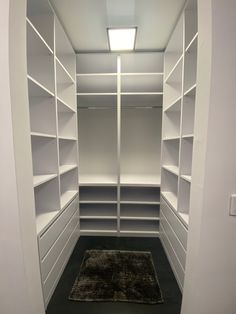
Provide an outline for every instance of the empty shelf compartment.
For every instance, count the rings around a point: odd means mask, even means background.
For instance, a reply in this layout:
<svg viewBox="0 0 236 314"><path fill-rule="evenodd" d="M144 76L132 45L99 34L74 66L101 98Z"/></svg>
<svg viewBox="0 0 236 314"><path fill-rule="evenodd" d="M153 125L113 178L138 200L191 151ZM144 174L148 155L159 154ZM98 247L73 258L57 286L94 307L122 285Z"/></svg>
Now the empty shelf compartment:
<svg viewBox="0 0 236 314"><path fill-rule="evenodd" d="M117 201L117 188L115 187L109 187L99 186L95 187L87 186L83 186L81 187L80 188L80 203L116 203Z"/></svg>
<svg viewBox="0 0 236 314"><path fill-rule="evenodd" d="M154 188L150 187L121 187L121 203L146 203L159 204L160 200L160 188L158 187Z"/></svg>

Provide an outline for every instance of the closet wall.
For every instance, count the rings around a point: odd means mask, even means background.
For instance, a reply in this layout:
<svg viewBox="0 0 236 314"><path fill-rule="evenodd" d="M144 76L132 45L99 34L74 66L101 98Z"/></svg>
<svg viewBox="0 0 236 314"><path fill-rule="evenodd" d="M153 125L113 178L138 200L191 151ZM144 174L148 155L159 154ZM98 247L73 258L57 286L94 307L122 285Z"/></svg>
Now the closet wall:
<svg viewBox="0 0 236 314"><path fill-rule="evenodd" d="M66 35L49 2L45 1L27 0L27 19L26 23L27 35L27 68L29 108L31 134L31 142L33 173L32 181L34 190L35 202L35 221L37 230L41 275L45 305L46 307L79 236L78 185L77 108L76 103L75 67L76 59L73 49Z"/></svg>
<svg viewBox="0 0 236 314"><path fill-rule="evenodd" d="M157 236L159 232L160 172L161 109L162 105L163 53L131 53L118 56L114 54L77 54L77 77L79 136L80 140L79 152L80 166L80 175L79 179L80 187L81 234L92 235L116 235Z"/></svg>

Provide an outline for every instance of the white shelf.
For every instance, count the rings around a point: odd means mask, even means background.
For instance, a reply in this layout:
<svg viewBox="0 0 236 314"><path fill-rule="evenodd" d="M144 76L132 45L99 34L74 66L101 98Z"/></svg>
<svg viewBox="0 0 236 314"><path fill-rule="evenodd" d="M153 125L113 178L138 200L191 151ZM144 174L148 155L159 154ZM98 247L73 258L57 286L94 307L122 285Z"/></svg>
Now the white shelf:
<svg viewBox="0 0 236 314"><path fill-rule="evenodd" d="M151 236L155 235L155 236L159 235L159 231L150 231L134 230L121 230L120 233L123 234L132 234L132 235L136 234L145 235L145 234Z"/></svg>
<svg viewBox="0 0 236 314"><path fill-rule="evenodd" d="M123 220L135 220L133 221L137 220L146 221L144 220L149 221L158 221L161 219L158 217L138 217L134 216L136 217L130 216L120 216L120 219Z"/></svg>
<svg viewBox="0 0 236 314"><path fill-rule="evenodd" d="M56 135L51 134L47 134L38 132L31 132L31 136L38 137L52 138L56 138Z"/></svg>
<svg viewBox="0 0 236 314"><path fill-rule="evenodd" d="M62 194L61 195L61 207L62 209L66 207L73 199L78 193L78 191L77 190L73 190L71 191L67 191Z"/></svg>
<svg viewBox="0 0 236 314"><path fill-rule="evenodd" d="M177 177L179 174L179 167L170 165L163 165L162 168L172 173L173 175L174 173Z"/></svg>
<svg viewBox="0 0 236 314"><path fill-rule="evenodd" d="M170 192L161 192L162 195L167 201L176 212L177 210L177 197L174 193Z"/></svg>
<svg viewBox="0 0 236 314"><path fill-rule="evenodd" d="M117 73L115 72L113 73L77 73L76 76L79 77L88 77L92 76L90 77L95 76L117 76Z"/></svg>
<svg viewBox="0 0 236 314"><path fill-rule="evenodd" d="M185 134L187 135L182 135L182 138L187 139L192 139L194 136L194 134Z"/></svg>
<svg viewBox="0 0 236 314"><path fill-rule="evenodd" d="M121 76L162 76L165 74L162 72L137 72L139 73L135 72L131 72L129 73L121 73Z"/></svg>
<svg viewBox="0 0 236 314"><path fill-rule="evenodd" d="M26 19L26 20L29 25L37 35L42 42L47 48L49 52L49 53L53 54L53 51L41 35L31 21L27 18Z"/></svg>
<svg viewBox="0 0 236 314"><path fill-rule="evenodd" d="M164 112L172 111L176 112L174 111L180 111L181 107L181 102L182 96L180 96L172 102L169 106L166 107L168 108L165 108Z"/></svg>
<svg viewBox="0 0 236 314"><path fill-rule="evenodd" d="M49 174L47 175L34 175L33 179L34 187L36 187L53 179L58 176L56 175L58 174Z"/></svg>
<svg viewBox="0 0 236 314"><path fill-rule="evenodd" d="M180 213L178 213L180 217L183 221L187 228L189 224L189 214L187 214L179 212Z"/></svg>
<svg viewBox="0 0 236 314"><path fill-rule="evenodd" d="M76 93L77 96L115 96L118 94L115 92L92 92L94 93L90 92L89 93L83 92L85 93L81 92L80 93Z"/></svg>
<svg viewBox="0 0 236 314"><path fill-rule="evenodd" d="M162 93L163 89L163 77L159 75L146 75L142 74L144 75L133 75L122 75L121 80L121 92L122 94L127 93Z"/></svg>
<svg viewBox="0 0 236 314"><path fill-rule="evenodd" d="M81 174L79 177L79 185L82 186L116 186L118 182L118 177L106 175L85 175Z"/></svg>
<svg viewBox="0 0 236 314"><path fill-rule="evenodd" d="M190 183L191 183L191 179L193 178L189 175L181 175L181 178Z"/></svg>
<svg viewBox="0 0 236 314"><path fill-rule="evenodd" d="M38 235L42 233L50 224L55 218L58 215L59 211L53 211L47 210L49 211L42 212L36 216L36 225L37 233Z"/></svg>
<svg viewBox="0 0 236 314"><path fill-rule="evenodd" d="M138 186L149 187L159 187L160 185L160 175L156 176L141 175L125 174L121 174L120 180L120 184L123 186L135 186L140 187Z"/></svg>
<svg viewBox="0 0 236 314"><path fill-rule="evenodd" d="M80 219L89 219L100 220L104 220L102 219L107 220L105 219L112 220L116 220L117 218L117 216L82 216L81 214Z"/></svg>
<svg viewBox="0 0 236 314"><path fill-rule="evenodd" d="M153 187L129 187L123 186L125 187L121 187L120 196L120 203L123 204L160 204L160 199L159 188Z"/></svg>
<svg viewBox="0 0 236 314"><path fill-rule="evenodd" d="M174 141L178 140L179 141L180 140L180 136L174 136L172 137L167 137L162 140L165 141Z"/></svg>
<svg viewBox="0 0 236 314"><path fill-rule="evenodd" d="M60 175L61 175L74 169L78 167L77 165L62 165L59 167L59 171Z"/></svg>
<svg viewBox="0 0 236 314"><path fill-rule="evenodd" d="M189 44L188 45L185 50L187 53L190 49L191 51L192 46L192 44L193 46L195 42L198 38L198 31L193 37Z"/></svg>
<svg viewBox="0 0 236 314"><path fill-rule="evenodd" d="M170 72L169 73L167 77L165 79L165 83L169 83L168 82L170 79L175 73L176 69L178 69L178 71L180 71L178 68L179 67L179 69L181 65L182 65L181 63L183 58L183 54L182 54L177 61Z"/></svg>
<svg viewBox="0 0 236 314"><path fill-rule="evenodd" d="M117 203L117 189L116 187L108 186L98 186L94 187L84 186L85 187L80 187L80 203L86 204L112 204Z"/></svg>
<svg viewBox="0 0 236 314"><path fill-rule="evenodd" d="M74 109L64 101L58 97L57 98L58 108L58 112L74 112L75 114L76 110Z"/></svg>
<svg viewBox="0 0 236 314"><path fill-rule="evenodd" d="M27 76L28 82L29 95L33 97L54 97L54 93L53 93L43 85L40 83L34 78L28 74Z"/></svg>
<svg viewBox="0 0 236 314"><path fill-rule="evenodd" d="M56 61L60 64L61 67L67 75L70 80L74 83L75 83L75 81L71 75L65 67L60 60L56 57Z"/></svg>
<svg viewBox="0 0 236 314"><path fill-rule="evenodd" d="M58 136L59 140L73 141L74 141L78 140L74 137L62 136Z"/></svg>
<svg viewBox="0 0 236 314"><path fill-rule="evenodd" d="M185 90L184 96L191 96L195 95L196 88L197 84L195 82L186 92Z"/></svg>
<svg viewBox="0 0 236 314"><path fill-rule="evenodd" d="M111 234L109 233L113 234L116 234L117 232L117 230L106 230L100 229L96 230L92 229L82 229L81 227L80 232L80 233L84 235L89 234L104 234L102 233Z"/></svg>

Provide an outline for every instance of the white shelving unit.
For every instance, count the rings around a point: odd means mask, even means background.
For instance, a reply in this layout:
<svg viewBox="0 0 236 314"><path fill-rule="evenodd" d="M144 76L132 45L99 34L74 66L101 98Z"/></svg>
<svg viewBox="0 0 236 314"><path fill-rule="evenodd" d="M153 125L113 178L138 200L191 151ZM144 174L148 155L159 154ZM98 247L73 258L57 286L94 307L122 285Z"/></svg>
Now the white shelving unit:
<svg viewBox="0 0 236 314"><path fill-rule="evenodd" d="M31 142L33 169L33 181L35 200L35 213L40 255L40 260L45 306L47 306L56 284L60 277L64 266L57 261L59 256L53 255L49 251L54 252L54 245L59 245L65 226L70 224L76 227L68 234L68 241L63 240L65 244L58 254L62 254L65 261L69 257L78 238L78 225L79 221L78 212L79 205L78 200L78 162L76 88L75 83L75 67L76 57L72 47L50 4L47 0L38 1L28 0L27 5L27 19L26 23L27 33L27 49L28 83L29 106L31 133ZM51 275L57 270L56 277L44 275L44 267L45 259L51 259ZM48 245L46 239L51 238L57 229L58 236ZM42 248L49 253L45 257L41 252ZM72 223L72 213L74 218Z"/></svg>
<svg viewBox="0 0 236 314"><path fill-rule="evenodd" d="M182 262L178 245L181 240L179 230L187 235L187 230L189 222L189 211L191 192L192 170L192 157L194 138L195 97L197 85L197 49L198 43L197 20L197 0L188 1L171 37L165 52L165 58L164 67L165 71L164 96L163 100L162 157L161 198L161 221L160 225L162 242L170 261L181 289L183 288L184 269L185 265ZM183 254L186 254L186 246Z"/></svg>
<svg viewBox="0 0 236 314"><path fill-rule="evenodd" d="M160 161L161 113L163 90L163 53L144 53L134 54L130 53L119 56L112 54L77 54L77 92L79 113L80 155L80 191L81 223L81 234L92 235L101 235L158 236L159 224L160 189L160 169L158 165Z"/></svg>

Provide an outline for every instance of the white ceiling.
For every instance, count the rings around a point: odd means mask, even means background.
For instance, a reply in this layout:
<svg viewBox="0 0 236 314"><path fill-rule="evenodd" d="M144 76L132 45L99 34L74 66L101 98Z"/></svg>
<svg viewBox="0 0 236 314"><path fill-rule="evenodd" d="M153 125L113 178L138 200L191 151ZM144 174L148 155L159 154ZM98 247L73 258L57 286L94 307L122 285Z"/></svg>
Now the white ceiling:
<svg viewBox="0 0 236 314"><path fill-rule="evenodd" d="M137 26L138 28L136 43L136 50L163 50L166 46L169 37L186 0L50 0L55 9L70 38L76 52L87 51L108 51L107 27L118 27Z"/></svg>

